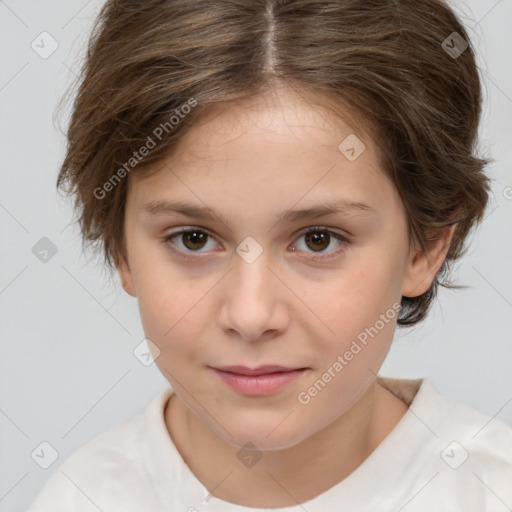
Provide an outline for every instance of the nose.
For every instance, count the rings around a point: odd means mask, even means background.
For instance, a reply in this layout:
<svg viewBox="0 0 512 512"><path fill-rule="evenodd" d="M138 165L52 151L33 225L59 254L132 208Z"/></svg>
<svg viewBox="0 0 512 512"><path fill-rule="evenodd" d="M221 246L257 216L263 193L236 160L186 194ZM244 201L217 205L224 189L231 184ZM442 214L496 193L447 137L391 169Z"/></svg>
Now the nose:
<svg viewBox="0 0 512 512"><path fill-rule="evenodd" d="M248 341L256 341L262 338L274 337L285 330L289 321L288 309L286 302L286 288L277 276L279 272L270 267L275 267L267 256L268 252L264 251L253 260L236 254L233 259L232 269L223 281L222 290L222 301L219 319L222 328L232 336L236 334L241 339Z"/></svg>

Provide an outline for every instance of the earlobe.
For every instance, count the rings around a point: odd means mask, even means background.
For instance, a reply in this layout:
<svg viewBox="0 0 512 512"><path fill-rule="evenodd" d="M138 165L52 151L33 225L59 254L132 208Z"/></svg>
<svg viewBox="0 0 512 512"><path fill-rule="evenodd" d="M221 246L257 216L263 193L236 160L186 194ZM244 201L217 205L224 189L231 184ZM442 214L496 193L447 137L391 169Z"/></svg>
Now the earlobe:
<svg viewBox="0 0 512 512"><path fill-rule="evenodd" d="M402 295L406 297L415 297L424 294L431 286L435 276L441 267L446 257L457 225L455 225L435 231L435 235L428 244L428 250L414 248L410 253L404 278Z"/></svg>
<svg viewBox="0 0 512 512"><path fill-rule="evenodd" d="M116 265L120 278L123 289L131 296L136 297L135 287L134 285L132 273L128 263L123 259L118 263Z"/></svg>

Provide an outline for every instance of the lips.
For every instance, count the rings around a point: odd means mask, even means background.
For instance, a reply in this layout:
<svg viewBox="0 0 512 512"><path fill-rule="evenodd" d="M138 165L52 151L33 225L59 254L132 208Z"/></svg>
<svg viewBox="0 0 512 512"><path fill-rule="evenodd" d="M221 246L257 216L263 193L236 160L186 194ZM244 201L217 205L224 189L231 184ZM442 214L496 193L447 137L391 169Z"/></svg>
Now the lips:
<svg viewBox="0 0 512 512"><path fill-rule="evenodd" d="M215 369L232 373L241 375L252 376L265 375L273 373L289 372L297 370L304 369L299 367L286 367L278 365L266 365L262 366L252 369L248 367L236 365L232 366L214 367Z"/></svg>
<svg viewBox="0 0 512 512"><path fill-rule="evenodd" d="M261 396L274 394L284 389L309 369L307 368L286 367L279 365L266 365L253 368L235 365L235 366L211 367L223 383L239 394L249 396Z"/></svg>

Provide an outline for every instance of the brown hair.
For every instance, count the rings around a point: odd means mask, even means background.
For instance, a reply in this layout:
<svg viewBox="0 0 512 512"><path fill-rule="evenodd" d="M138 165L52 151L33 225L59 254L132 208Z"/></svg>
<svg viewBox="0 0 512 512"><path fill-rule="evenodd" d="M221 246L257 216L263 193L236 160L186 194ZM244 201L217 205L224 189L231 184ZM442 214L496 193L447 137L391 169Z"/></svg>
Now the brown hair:
<svg viewBox="0 0 512 512"><path fill-rule="evenodd" d="M440 284L448 288L462 288L442 281L451 263L467 252L464 243L472 227L481 220L487 205L490 179L482 172L489 160L474 155L481 107L481 87L471 42L456 14L440 0L107 0L96 20L79 80L67 135L67 151L56 185L75 195L75 212L79 219L83 245L101 243L109 268L126 258L123 230L128 171L141 173L147 166L169 155L184 135L208 111L208 107L251 97L282 83L304 95L334 105L348 105L365 119L378 147L383 167L395 185L407 211L409 240L425 249L438 229L458 223L447 257L428 291L419 297L403 297L397 325L412 325L424 319ZM149 147L149 139L160 125L161 137L140 162L131 159L138 148Z"/></svg>

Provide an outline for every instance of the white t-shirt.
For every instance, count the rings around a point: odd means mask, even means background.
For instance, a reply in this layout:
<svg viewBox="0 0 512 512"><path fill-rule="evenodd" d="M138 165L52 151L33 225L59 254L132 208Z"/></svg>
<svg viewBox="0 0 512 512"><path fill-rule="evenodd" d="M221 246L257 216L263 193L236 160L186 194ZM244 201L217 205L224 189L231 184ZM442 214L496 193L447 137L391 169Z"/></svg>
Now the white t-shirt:
<svg viewBox="0 0 512 512"><path fill-rule="evenodd" d="M409 404L409 409L390 433L362 464L346 478L318 496L299 505L272 509L240 506L212 496L185 463L169 435L164 422L164 408L173 391L169 386L153 399L144 411L118 424L89 441L69 456L52 474L27 512L255 512L269 510L276 512L331 512L335 511L416 512L504 512L512 510L512 428L496 418L492 418L460 402L440 395L428 379L406 380L379 377L379 381L389 390Z"/></svg>

